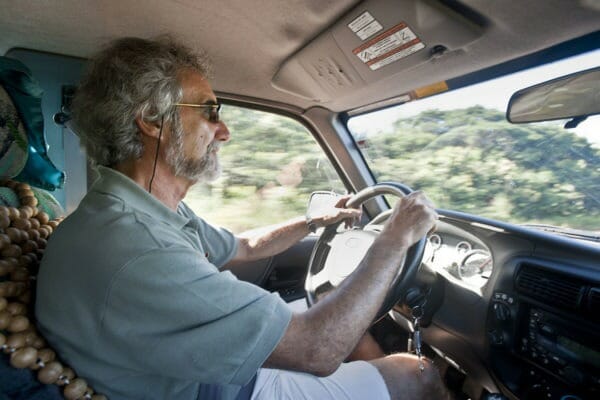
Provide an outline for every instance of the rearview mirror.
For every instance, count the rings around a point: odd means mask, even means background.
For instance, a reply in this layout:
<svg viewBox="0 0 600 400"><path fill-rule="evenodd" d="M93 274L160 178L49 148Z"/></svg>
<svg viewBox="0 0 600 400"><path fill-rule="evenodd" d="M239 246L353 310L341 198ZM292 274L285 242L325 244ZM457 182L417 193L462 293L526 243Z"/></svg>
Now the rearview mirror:
<svg viewBox="0 0 600 400"><path fill-rule="evenodd" d="M564 126L568 128L573 127L590 116L600 113L600 67L578 72L536 85L519 91L513 94L509 102L507 110L507 120L513 123L524 123L563 119L572 119Z"/></svg>

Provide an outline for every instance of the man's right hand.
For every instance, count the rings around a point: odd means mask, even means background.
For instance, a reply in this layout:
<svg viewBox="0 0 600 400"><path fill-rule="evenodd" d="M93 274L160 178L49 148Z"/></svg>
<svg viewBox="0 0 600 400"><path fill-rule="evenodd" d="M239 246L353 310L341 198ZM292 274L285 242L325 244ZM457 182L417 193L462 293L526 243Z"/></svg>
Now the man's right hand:
<svg viewBox="0 0 600 400"><path fill-rule="evenodd" d="M389 242L392 246L406 249L415 243L427 234L435 229L436 223L438 216L433 204L425 195L423 192L417 191L399 199L395 205L392 214L388 219L380 236L380 240Z"/></svg>

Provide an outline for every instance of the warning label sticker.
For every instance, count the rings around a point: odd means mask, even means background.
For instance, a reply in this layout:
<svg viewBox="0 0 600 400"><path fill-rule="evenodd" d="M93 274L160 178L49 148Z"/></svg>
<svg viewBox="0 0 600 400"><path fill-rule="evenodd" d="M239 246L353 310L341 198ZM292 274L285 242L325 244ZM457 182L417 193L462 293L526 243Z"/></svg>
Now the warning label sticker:
<svg viewBox="0 0 600 400"><path fill-rule="evenodd" d="M383 29L383 27L367 10L351 22L348 26L361 40L364 40Z"/></svg>
<svg viewBox="0 0 600 400"><path fill-rule="evenodd" d="M372 70L376 70L395 61L399 60L424 48L425 46L421 40L412 32L405 23L400 23L387 31L379 35L353 50L353 53Z"/></svg>

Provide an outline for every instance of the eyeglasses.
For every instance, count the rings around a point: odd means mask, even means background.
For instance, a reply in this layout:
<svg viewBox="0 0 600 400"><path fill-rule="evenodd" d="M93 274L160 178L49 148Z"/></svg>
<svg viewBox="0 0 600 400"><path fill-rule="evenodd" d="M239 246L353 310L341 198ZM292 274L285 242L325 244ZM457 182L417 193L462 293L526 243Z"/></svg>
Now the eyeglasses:
<svg viewBox="0 0 600 400"><path fill-rule="evenodd" d="M218 123L220 120L219 114L221 106L221 103L211 104L197 104L179 103L175 103L174 106L188 107L205 109L205 118L213 123Z"/></svg>

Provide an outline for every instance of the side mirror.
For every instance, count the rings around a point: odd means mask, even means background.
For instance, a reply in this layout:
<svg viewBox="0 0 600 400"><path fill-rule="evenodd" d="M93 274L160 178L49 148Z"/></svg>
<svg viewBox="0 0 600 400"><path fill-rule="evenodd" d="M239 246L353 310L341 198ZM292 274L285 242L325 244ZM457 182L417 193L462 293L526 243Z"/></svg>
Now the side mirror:
<svg viewBox="0 0 600 400"><path fill-rule="evenodd" d="M512 123L524 123L563 119L571 119L565 127L570 128L574 127L589 116L600 113L600 67L574 73L521 90L512 95L507 108L507 120Z"/></svg>

